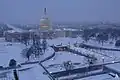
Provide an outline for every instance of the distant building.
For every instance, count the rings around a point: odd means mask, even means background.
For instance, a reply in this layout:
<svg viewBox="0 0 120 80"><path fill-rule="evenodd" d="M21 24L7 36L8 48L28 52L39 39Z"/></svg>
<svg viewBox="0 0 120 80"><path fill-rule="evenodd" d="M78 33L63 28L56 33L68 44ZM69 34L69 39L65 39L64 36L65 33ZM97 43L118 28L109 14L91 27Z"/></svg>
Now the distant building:
<svg viewBox="0 0 120 80"><path fill-rule="evenodd" d="M40 23L40 28L38 29L34 29L27 31L23 31L25 30L19 31L9 30L4 33L5 39L6 41L10 41L11 43L11 41L16 42L17 41L21 41L26 38L29 39L33 39L35 35L36 36L39 37L40 40L42 38L51 39L59 37L69 37L76 38L77 36L77 35L81 34L81 31L77 29L66 28L58 29L52 29L51 21L50 20L47 15L46 8L44 8L44 16L41 18Z"/></svg>
<svg viewBox="0 0 120 80"><path fill-rule="evenodd" d="M28 32L16 32L13 30L8 30L10 31L6 31L4 34L5 40L9 42L20 42L25 38L30 39L30 33Z"/></svg>

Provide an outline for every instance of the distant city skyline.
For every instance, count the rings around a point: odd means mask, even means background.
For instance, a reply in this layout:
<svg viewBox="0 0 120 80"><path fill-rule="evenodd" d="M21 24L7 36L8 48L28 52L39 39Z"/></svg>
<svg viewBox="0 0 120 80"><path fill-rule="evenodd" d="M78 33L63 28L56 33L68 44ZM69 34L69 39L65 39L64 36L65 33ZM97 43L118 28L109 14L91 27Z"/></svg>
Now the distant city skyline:
<svg viewBox="0 0 120 80"><path fill-rule="evenodd" d="M50 18L52 22L96 22L100 21L120 22L120 5L120 0L0 0L0 22L16 24L40 24L40 20L43 15L43 9L46 8L47 8L47 13Z"/></svg>

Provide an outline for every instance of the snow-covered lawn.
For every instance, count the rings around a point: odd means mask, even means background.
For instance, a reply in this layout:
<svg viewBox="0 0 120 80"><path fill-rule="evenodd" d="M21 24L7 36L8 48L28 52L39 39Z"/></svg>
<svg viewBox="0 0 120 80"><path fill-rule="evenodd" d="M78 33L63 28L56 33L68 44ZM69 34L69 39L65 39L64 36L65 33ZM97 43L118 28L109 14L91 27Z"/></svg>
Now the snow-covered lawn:
<svg viewBox="0 0 120 80"><path fill-rule="evenodd" d="M3 67L8 66L10 59L14 59L19 63L25 62L27 59L24 58L21 54L22 50L26 48L28 48L32 45L26 46L24 44L18 43L13 43L2 41L0 43L0 66L5 66ZM42 60L49 56L53 54L54 50L52 48L48 47L46 50L45 54L44 52L44 55L40 56L40 58L38 59L34 59L32 60L32 59L29 61L41 60Z"/></svg>
<svg viewBox="0 0 120 80"><path fill-rule="evenodd" d="M21 56L21 52L26 46L22 44L18 43L10 43L2 41L0 43L0 65L3 66L8 66L9 60L14 58L16 61L20 63L25 61L25 59ZM58 64L63 65L63 62L70 61L72 61L72 63L80 63L79 65L75 66L76 68L81 67L85 65L84 62L84 57L79 55L74 54L69 52L64 52L60 51L62 52L56 52L56 54L53 58L49 60L44 62L43 64L46 68L47 67L52 64ZM110 62L114 60L116 58L118 60L120 59L119 56L120 56L119 51L106 51L92 50L88 50L83 48L79 48L71 46L71 48L81 52L85 54L91 53L89 54L95 54L95 55L98 59L98 63L102 63L102 60L104 56L105 63L106 62ZM24 71L19 71L18 73L20 80L49 80L48 76L43 74L44 70L40 65L36 64L34 64L32 69L31 69ZM50 40L47 40L49 45L51 45L55 44L55 45L63 43L61 44L65 45L69 45L67 44L70 43L72 45L77 42L80 43L84 41L79 37L77 38L58 38ZM80 80L115 80L110 75L106 74L103 75L93 76L81 79L77 79ZM49 56L53 54L54 50L52 48L48 48L43 56L41 56L39 60L42 60ZM62 67L61 69L58 65L57 67L53 67L46 69L50 72L55 72L63 70L66 70ZM98 46L102 46L96 42L92 41L90 42L89 40L88 44ZM114 47L108 44L104 44L104 47L114 48ZM120 64L116 64L118 65L113 65L113 66L111 65L114 69L114 66L118 66L117 68L120 69L119 67ZM97 53L101 53L110 56L108 57ZM27 67L26 65L25 67ZM29 65L28 67L30 67ZM7 45L8 44L10 45ZM112 47L109 47L110 46Z"/></svg>
<svg viewBox="0 0 120 80"><path fill-rule="evenodd" d="M50 59L50 60L43 63L44 66L47 67L52 64L54 65L55 64L59 64L63 66L63 62L70 61L73 63L80 63L80 65L76 65L75 68L77 68L81 66L81 67L85 65L83 62L84 61L84 57L83 56L79 56L75 54L68 52L64 52L60 51L62 52L56 52L56 54L54 58ZM65 70L64 67L56 66L58 67L52 67L48 68L48 71L53 72L55 72Z"/></svg>
<svg viewBox="0 0 120 80"><path fill-rule="evenodd" d="M43 74L43 72L46 72L44 70L40 65L36 64L33 68L27 71L22 71L18 72L19 78L21 80L49 80L49 77L48 76Z"/></svg>
<svg viewBox="0 0 120 80"><path fill-rule="evenodd" d="M62 43L64 45L68 45L69 41L71 45L72 44L73 44L77 42L82 42L83 41L80 37L76 38L65 38L62 37L54 39L50 40L47 40L47 41L49 45L54 45L52 44L58 45Z"/></svg>
<svg viewBox="0 0 120 80"><path fill-rule="evenodd" d="M46 71L38 64L34 64L30 65L26 65L22 66L22 68L17 69L17 73L19 78L19 80L50 80L48 76L49 75L42 74ZM8 72L7 75L6 79L5 78L5 77L2 79L1 77L0 80L3 80L16 80L14 79L13 70L8 70L10 71L6 71ZM24 68L29 68L31 69L25 70L19 71L22 69L26 69ZM31 67L32 68L30 68L30 67Z"/></svg>
<svg viewBox="0 0 120 80"><path fill-rule="evenodd" d="M10 59L14 59L18 62L23 62L24 61L20 53L21 53L21 52L25 47L25 45L18 43L14 43L4 42L0 42L0 65L3 66L8 66L8 64L10 60Z"/></svg>

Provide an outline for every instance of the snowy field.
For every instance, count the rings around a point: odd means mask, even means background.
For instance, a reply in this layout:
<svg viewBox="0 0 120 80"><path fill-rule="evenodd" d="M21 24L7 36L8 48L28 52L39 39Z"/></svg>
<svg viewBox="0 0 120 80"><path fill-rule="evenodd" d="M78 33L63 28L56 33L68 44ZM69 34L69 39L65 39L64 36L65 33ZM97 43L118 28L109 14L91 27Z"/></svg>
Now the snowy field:
<svg viewBox="0 0 120 80"><path fill-rule="evenodd" d="M20 55L22 54L20 54L23 49L27 47L26 46L20 43L14 43L4 42L4 39L0 39L0 65L3 66L8 66L8 62L9 64L10 59L15 59L18 63L25 62L25 59ZM78 65L74 67L76 68L81 67L85 65L84 62L84 58L83 56L79 56L75 54L68 52L56 52L56 55L51 59L43 63L44 66L47 67L52 64L58 64L63 65L63 62L70 61L72 61L72 63L81 63ZM89 50L82 48L78 48L71 46L72 48L85 54L87 53L94 54L95 54L95 56L99 59L98 63L102 63L102 59L104 56L105 62L110 62L114 60L120 61L118 60L120 60L119 55L120 57L119 51L105 51L93 50ZM20 78L20 80L49 80L48 76L43 74L44 70L40 65L36 64L35 65L31 65L34 68L24 71L18 71L18 74ZM58 38L51 40L47 40L48 44L51 45L57 45L62 43L64 45L68 45L69 42L72 45L77 42L80 43L84 41L79 37L77 38ZM80 80L116 80L118 79L113 79L110 75L106 74L103 75L93 76L81 79L77 79ZM53 55L54 50L52 48L48 48L45 53L39 60L42 60L47 57L51 55L52 53ZM47 70L50 72L55 72L63 70L65 70L64 67L55 66L55 67L48 68ZM120 64L115 64L117 65L111 65L112 68L118 68L116 69L120 70L120 66L119 66ZM94 40L93 42L91 41L92 42L88 42L88 44L93 44ZM97 46L101 45L97 43L94 43L94 45L96 44ZM106 43L107 44L103 44L107 46L104 47L111 46ZM108 56L100 55L103 54L104 54ZM109 47L112 48L114 48L114 46ZM28 65L29 68L31 66L29 65Z"/></svg>
<svg viewBox="0 0 120 80"><path fill-rule="evenodd" d="M53 64L57 65L55 64L59 64L63 67L57 66L56 66L48 68L48 71L51 72L56 72L65 70L65 68L63 66L63 62L70 61L73 63L80 63L80 64L75 66L75 68L81 67L85 65L83 62L84 61L84 57L82 56L78 56L72 53L68 52L56 52L56 53L55 57L54 57L48 61L47 61L42 64L46 67L47 67L52 64L55 65Z"/></svg>
<svg viewBox="0 0 120 80"><path fill-rule="evenodd" d="M20 53L21 53L21 52L25 47L25 45L18 43L14 43L4 42L0 42L0 65L3 66L8 66L8 64L10 60L10 59L14 59L18 62L23 62L24 61Z"/></svg>
<svg viewBox="0 0 120 80"><path fill-rule="evenodd" d="M23 44L19 43L15 43L5 42L4 39L0 39L0 66L2 66L7 67L9 63L10 59L15 59L18 63L22 63L26 61L27 60L23 58L20 53L23 52L21 51L27 47L31 47L30 46L26 46ZM43 74L44 70L40 65L36 64L37 65L30 65L22 66L23 70L25 68L30 68L32 66L33 68L29 70L25 71L18 71L19 79L22 80L41 80L41 78L44 80L49 80L48 76L44 75ZM48 57L54 53L54 50L51 48L47 48L46 51L43 56L41 56L39 60L43 60L47 57ZM1 69L0 74L0 75L5 72L8 72L7 77L7 79L12 80L13 78L12 70L10 70L2 71ZM2 79L1 77L0 80ZM4 77L3 79L5 79Z"/></svg>
<svg viewBox="0 0 120 80"><path fill-rule="evenodd" d="M111 41L113 40L110 40L106 42L102 45L101 43L98 43L98 41L92 39L90 40L86 43L81 37L73 38L67 38L61 37L59 38L54 39L50 40L47 40L49 44L50 45L57 44L55 45L60 44L61 44L61 43L65 45L69 44L67 43L73 44L77 42L78 43L83 43L94 46L100 47L107 48L120 49L119 47L115 47L115 40ZM110 42L113 42L113 44L110 44Z"/></svg>
<svg viewBox="0 0 120 80"><path fill-rule="evenodd" d="M96 55L94 56L96 56L98 60L98 64L101 63L103 63L103 58L105 63L106 62L120 61L120 53L119 55L120 52L118 51L109 51L101 50L103 51L97 50L93 50L89 49L89 50L82 48L74 48L81 52L85 54L87 53L94 54ZM72 45L77 42L80 43L84 42L83 41L82 38L78 37L80 38L60 38L52 40L48 40L49 44L52 45L53 43L56 44L61 44L61 43L65 45L69 45L67 44L70 43ZM117 77L117 79L110 76L111 75L106 74L102 75L94 76L83 79L78 79L81 80L119 80ZM92 40L89 41L85 44L87 44L100 47L109 48L117 48L114 46L115 42L113 40L113 44L109 44L110 41L108 41L108 42L103 44L103 46L97 42ZM116 68L119 70L120 70L120 68L117 66L120 66L120 64L113 64L113 66L111 67ZM60 58L63 59L64 59L64 55L63 57ZM65 57L65 61L66 59L67 58L69 57ZM84 58L81 58L81 62L83 59ZM73 59L74 58L75 60L75 57L71 58ZM53 71L55 70L51 70L49 71ZM119 49L118 47L117 49ZM58 62L60 62L59 60ZM53 62L54 64L54 61Z"/></svg>
<svg viewBox="0 0 120 80"><path fill-rule="evenodd" d="M77 42L79 42L79 43L83 41L80 37L76 38L65 38L61 37L59 38L53 39L51 40L47 40L47 41L49 45L54 45L52 44L58 45L62 43L64 45L68 45L68 43L73 44Z"/></svg>
<svg viewBox="0 0 120 80"><path fill-rule="evenodd" d="M26 48L27 47L27 48L31 46L26 46L24 44L18 43L14 43L6 42L2 40L0 42L0 65L6 67L4 66L8 66L10 59L14 59L19 63L25 62L27 59L24 58L21 54L22 50ZM46 51L43 56L41 56L39 60L42 60L49 56L53 54L54 50L51 48L47 48ZM34 61L39 59L32 59L29 61Z"/></svg>
<svg viewBox="0 0 120 80"><path fill-rule="evenodd" d="M44 69L39 65L37 64L33 66L33 68L27 71L24 71L18 72L19 78L21 80L49 80L49 77L48 76L43 74L44 71L45 73Z"/></svg>
<svg viewBox="0 0 120 80"><path fill-rule="evenodd" d="M43 68L38 64L34 64L30 65L26 65L22 66L24 68L21 68L17 69L17 73L19 78L19 80L50 80L48 76L49 75L42 74L45 72ZM2 78L0 76L0 80L15 80L13 74L13 70L7 70L6 73L7 71L7 76ZM26 68L31 68L27 70L21 70ZM0 74L4 73L6 71L1 71Z"/></svg>

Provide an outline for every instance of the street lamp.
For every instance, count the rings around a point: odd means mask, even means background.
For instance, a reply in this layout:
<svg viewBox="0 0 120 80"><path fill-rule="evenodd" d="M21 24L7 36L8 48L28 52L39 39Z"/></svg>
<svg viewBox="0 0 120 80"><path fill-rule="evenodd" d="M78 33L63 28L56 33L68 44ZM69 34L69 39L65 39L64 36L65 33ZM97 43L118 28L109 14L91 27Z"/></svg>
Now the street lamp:
<svg viewBox="0 0 120 80"><path fill-rule="evenodd" d="M102 63L103 61L102 68L103 70L104 66L103 68L104 64L104 57L102 57Z"/></svg>

